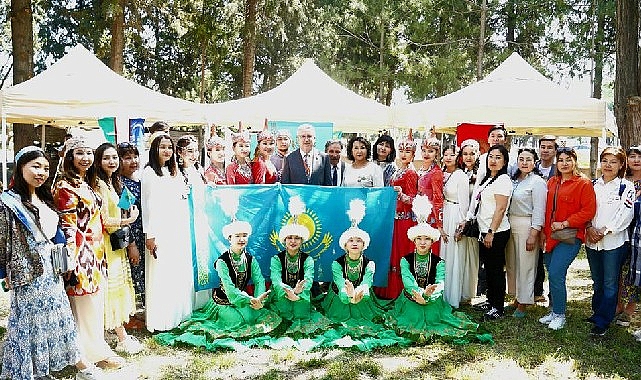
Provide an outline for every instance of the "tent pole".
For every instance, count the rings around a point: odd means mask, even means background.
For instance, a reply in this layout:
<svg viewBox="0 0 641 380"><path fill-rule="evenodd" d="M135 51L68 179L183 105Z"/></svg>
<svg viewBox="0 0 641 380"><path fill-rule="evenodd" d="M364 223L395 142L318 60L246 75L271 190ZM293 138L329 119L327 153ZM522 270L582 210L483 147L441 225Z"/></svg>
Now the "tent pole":
<svg viewBox="0 0 641 380"><path fill-rule="evenodd" d="M7 146L8 134L7 129L6 118L3 111L1 117L1 127L2 131L1 135L2 143L1 141L2 147L2 190L6 189L8 184L7 181Z"/></svg>
<svg viewBox="0 0 641 380"><path fill-rule="evenodd" d="M46 135L45 126L43 123L41 126L41 148L44 152L45 148L45 141Z"/></svg>

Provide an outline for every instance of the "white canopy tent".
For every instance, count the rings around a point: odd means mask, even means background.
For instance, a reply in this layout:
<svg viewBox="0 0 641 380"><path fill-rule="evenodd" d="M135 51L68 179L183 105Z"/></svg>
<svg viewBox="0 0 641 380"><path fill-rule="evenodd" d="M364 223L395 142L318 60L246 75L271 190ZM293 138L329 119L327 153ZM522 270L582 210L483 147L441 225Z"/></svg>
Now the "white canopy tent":
<svg viewBox="0 0 641 380"><path fill-rule="evenodd" d="M443 97L412 104L393 107L396 126L413 127L435 126L437 131L454 133L458 124L463 122L476 123L504 123L507 129L521 135L530 134L536 135L551 134L567 136L602 136L605 131L616 135L616 129L611 122L606 121L606 101L590 98L578 98L565 89L548 79L531 66L517 53L513 53L504 62L482 80Z"/></svg>
<svg viewBox="0 0 641 380"><path fill-rule="evenodd" d="M77 45L64 56L45 71L26 81L0 91L0 111L2 119L3 171L3 179L6 183L6 161L7 123L21 123L69 126L98 127L98 119L109 117L117 117L117 132L119 136L128 135L128 118L143 118L150 122L162 120L175 124L206 124L202 105L162 94L135 83L115 73L81 45Z"/></svg>
<svg viewBox="0 0 641 380"><path fill-rule="evenodd" d="M10 123L32 123L37 124L98 126L97 120L104 117L125 116L131 118L143 118L149 121L163 120L174 124L205 124L205 120L202 105L159 93L125 78L114 72L80 44L76 45L62 58L45 71L30 79L0 92L2 100L0 104L3 119Z"/></svg>
<svg viewBox="0 0 641 380"><path fill-rule="evenodd" d="M254 96L222 103L206 105L208 121L218 125L233 125L241 122L245 125L262 127L265 119L283 121L318 122L331 122L336 130L351 132L376 131L392 125L391 112L390 108L371 99L363 97L341 86L315 65L311 59L306 59L302 66L290 77L276 88Z"/></svg>

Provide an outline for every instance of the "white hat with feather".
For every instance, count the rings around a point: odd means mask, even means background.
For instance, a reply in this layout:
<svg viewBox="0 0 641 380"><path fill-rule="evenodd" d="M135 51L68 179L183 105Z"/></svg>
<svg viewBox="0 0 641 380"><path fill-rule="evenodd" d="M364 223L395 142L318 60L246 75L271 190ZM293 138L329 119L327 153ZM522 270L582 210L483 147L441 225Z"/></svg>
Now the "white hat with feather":
<svg viewBox="0 0 641 380"><path fill-rule="evenodd" d="M344 249L347 242L350 238L355 237L362 239L364 243L363 250L368 248L370 241L370 237L368 233L358 227L358 223L360 223L364 217L366 211L365 202L360 199L354 199L350 201L349 208L347 212L351 225L347 230L342 233L339 239L339 245Z"/></svg>
<svg viewBox="0 0 641 380"><path fill-rule="evenodd" d="M408 229L407 234L408 238L413 241L419 236L426 236L433 241L437 241L440 237L439 231L428 224L427 221L432 211L432 204L427 196L419 195L414 198L412 206L412 210L416 216L418 224Z"/></svg>
<svg viewBox="0 0 641 380"><path fill-rule="evenodd" d="M282 227L279 233L279 240L283 245L287 236L298 236L302 238L303 242L309 239L310 233L307 227L299 223L299 217L304 213L307 208L299 196L294 196L289 200L288 209L291 216L291 222Z"/></svg>
<svg viewBox="0 0 641 380"><path fill-rule="evenodd" d="M252 230L251 224L245 221L237 220L236 214L239 207L239 195L235 190L226 189L220 196L220 203L224 213L231 219L231 222L223 227L222 231L225 238L230 239L234 235L240 233L246 233L251 236Z"/></svg>

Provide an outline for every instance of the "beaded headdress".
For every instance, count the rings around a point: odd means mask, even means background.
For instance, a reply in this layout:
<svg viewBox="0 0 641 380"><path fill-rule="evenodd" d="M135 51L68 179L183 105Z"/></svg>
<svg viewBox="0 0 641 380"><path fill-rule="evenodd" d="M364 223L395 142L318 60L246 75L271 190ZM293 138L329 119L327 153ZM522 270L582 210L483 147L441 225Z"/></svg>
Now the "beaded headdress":
<svg viewBox="0 0 641 380"><path fill-rule="evenodd" d="M69 151L71 151L78 148L92 148L88 143L86 139L85 138L76 136L77 137L72 137L65 142L65 154Z"/></svg>
<svg viewBox="0 0 641 380"><path fill-rule="evenodd" d="M404 150L411 149L412 151L416 151L417 145L416 141L413 140L413 131L414 130L410 129L408 134L406 137L402 138L398 144L398 149L400 150Z"/></svg>
<svg viewBox="0 0 641 380"><path fill-rule="evenodd" d="M467 139L463 141L462 141L460 145L461 151L464 147L468 146L472 147L474 150L478 152L480 149L480 147L479 142L473 139Z"/></svg>
<svg viewBox="0 0 641 380"><path fill-rule="evenodd" d="M370 242L370 237L368 233L358 227L358 223L361 222L365 215L366 209L365 202L360 199L354 199L350 201L348 213L347 214L352 225L345 231L341 235L339 239L339 245L344 249L348 240L353 237L357 237L362 239L364 243L363 249L366 250Z"/></svg>

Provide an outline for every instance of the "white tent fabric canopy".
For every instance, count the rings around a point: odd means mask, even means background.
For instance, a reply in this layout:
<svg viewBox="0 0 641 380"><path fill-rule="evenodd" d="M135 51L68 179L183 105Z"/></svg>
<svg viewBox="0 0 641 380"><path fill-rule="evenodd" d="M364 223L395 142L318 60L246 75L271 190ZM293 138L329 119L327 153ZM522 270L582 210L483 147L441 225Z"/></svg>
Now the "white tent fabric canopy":
<svg viewBox="0 0 641 380"><path fill-rule="evenodd" d="M311 59L306 59L302 66L288 79L274 89L250 97L222 103L204 105L207 109L207 121L219 125L233 125L241 122L245 125L262 128L265 119L270 120L310 122L332 122L335 130L350 132L376 131L392 125L391 112L390 108L371 99L363 97L340 85L314 64Z"/></svg>
<svg viewBox="0 0 641 380"><path fill-rule="evenodd" d="M393 107L396 126L415 127L435 126L437 131L453 133L459 123L503 123L508 130L520 135L531 134L537 135L550 134L569 136L602 136L605 127L611 133L616 135L616 130L611 123L606 122L606 103L602 100L591 98L578 98L565 89L548 79L531 66L518 53L513 53L504 62L482 80L443 97L412 104Z"/></svg>
<svg viewBox="0 0 641 380"><path fill-rule="evenodd" d="M162 94L129 80L114 72L90 52L81 45L77 45L63 57L45 71L26 81L6 89L0 92L2 101L0 106L3 118L10 123L32 123L37 124L98 126L97 120L104 117L123 116L129 118L143 118L150 122L161 120L177 124L205 124L205 120L202 105Z"/></svg>

